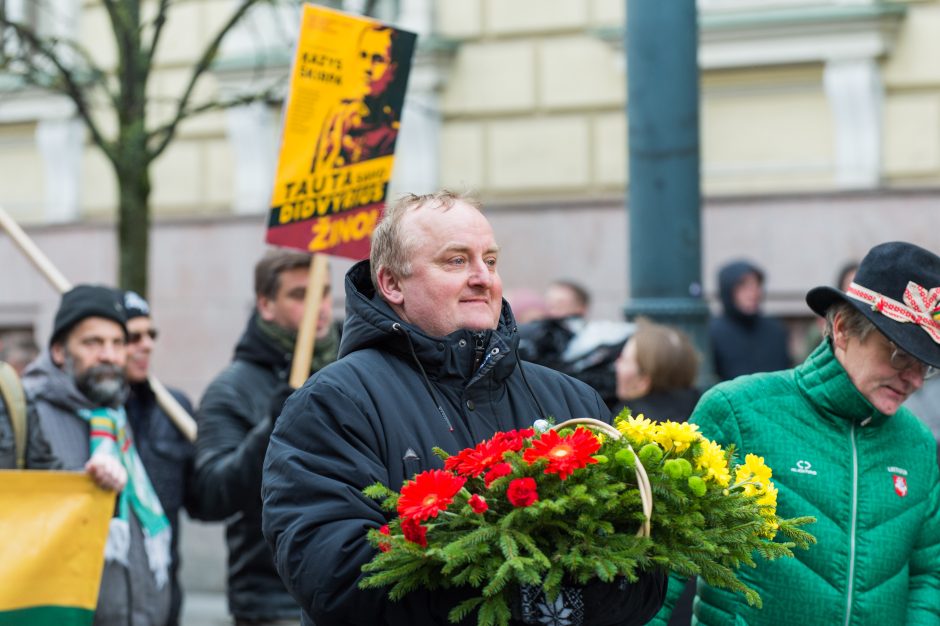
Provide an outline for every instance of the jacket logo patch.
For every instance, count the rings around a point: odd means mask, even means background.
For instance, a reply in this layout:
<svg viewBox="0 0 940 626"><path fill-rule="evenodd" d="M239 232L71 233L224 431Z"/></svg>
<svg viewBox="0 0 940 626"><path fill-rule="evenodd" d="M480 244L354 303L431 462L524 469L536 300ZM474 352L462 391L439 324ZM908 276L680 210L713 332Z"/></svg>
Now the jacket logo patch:
<svg viewBox="0 0 940 626"><path fill-rule="evenodd" d="M811 468L812 466L810 462L802 460L798 460L794 467L789 468L791 472L802 474L806 474L816 476L817 472Z"/></svg>
<svg viewBox="0 0 940 626"><path fill-rule="evenodd" d="M893 481L894 489L898 496L904 497L908 494L908 489L906 479L904 476L897 475L893 475Z"/></svg>

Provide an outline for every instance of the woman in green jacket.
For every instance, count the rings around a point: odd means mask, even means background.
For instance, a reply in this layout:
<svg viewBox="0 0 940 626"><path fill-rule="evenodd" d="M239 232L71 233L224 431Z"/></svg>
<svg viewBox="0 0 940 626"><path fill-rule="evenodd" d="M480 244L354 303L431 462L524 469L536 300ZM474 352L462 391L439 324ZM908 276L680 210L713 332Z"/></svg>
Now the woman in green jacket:
<svg viewBox="0 0 940 626"><path fill-rule="evenodd" d="M875 246L862 261L855 279L846 292L820 286L807 293L807 304L826 319L826 338L803 364L791 370L746 376L716 386L705 395L690 419L708 439L765 457L778 490L778 514L783 516L814 515L818 522L806 529L816 535L819 544L790 558L771 562L759 560L756 568L741 567L739 578L760 593L764 608L749 606L742 596L698 582L693 623L716 625L905 625L940 624L940 486L932 433L901 403L940 368L940 257L912 244L896 242ZM679 581L670 581L670 594L679 592Z"/></svg>

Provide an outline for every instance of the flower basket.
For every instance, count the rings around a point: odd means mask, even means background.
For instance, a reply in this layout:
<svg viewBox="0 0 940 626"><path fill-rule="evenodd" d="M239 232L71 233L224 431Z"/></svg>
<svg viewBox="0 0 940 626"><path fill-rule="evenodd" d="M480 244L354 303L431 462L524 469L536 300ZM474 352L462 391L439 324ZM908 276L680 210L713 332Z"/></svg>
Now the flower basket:
<svg viewBox="0 0 940 626"><path fill-rule="evenodd" d="M368 531L368 539L379 551L363 568L362 588L386 588L393 601L413 591L458 588L466 599L453 608L448 617L455 623L476 612L478 625L508 624L520 595L541 591L549 603L562 602L563 587L636 579L638 572L658 570L701 576L707 583L744 594L749 603L760 605L760 597L736 578L737 567L755 565L755 556L768 559L791 556L793 547L807 548L815 539L799 527L813 518L781 519L776 514L776 492L769 469L758 456L747 455L744 464L734 465L734 453L702 437L693 424L657 423L625 411L615 421L615 428L596 420L574 419L539 433L531 429L495 433L493 437L452 456L436 449L445 467L420 473L396 492L379 483L363 491L380 502L391 518L386 526Z"/></svg>

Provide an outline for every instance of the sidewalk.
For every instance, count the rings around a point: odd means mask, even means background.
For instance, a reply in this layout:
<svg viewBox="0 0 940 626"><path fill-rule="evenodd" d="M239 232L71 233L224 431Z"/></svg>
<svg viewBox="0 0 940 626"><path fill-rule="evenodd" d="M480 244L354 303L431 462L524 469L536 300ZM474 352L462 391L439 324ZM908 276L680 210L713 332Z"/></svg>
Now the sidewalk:
<svg viewBox="0 0 940 626"><path fill-rule="evenodd" d="M182 626L231 626L232 622L227 610L225 594L220 592L212 592L190 591L185 594L182 616L180 622Z"/></svg>

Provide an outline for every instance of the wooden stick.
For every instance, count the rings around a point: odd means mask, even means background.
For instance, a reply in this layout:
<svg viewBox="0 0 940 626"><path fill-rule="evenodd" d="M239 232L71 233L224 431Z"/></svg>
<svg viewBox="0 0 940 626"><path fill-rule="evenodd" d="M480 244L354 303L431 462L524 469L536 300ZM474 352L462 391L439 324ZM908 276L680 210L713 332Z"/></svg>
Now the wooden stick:
<svg viewBox="0 0 940 626"><path fill-rule="evenodd" d="M310 375L310 366L316 341L316 328L325 285L327 280L328 260L327 255L316 254L312 256L306 292L304 313L298 333L294 354L289 382L290 386L296 389L303 385Z"/></svg>
<svg viewBox="0 0 940 626"><path fill-rule="evenodd" d="M70 289L72 285L0 205L0 225L10 236L14 242L47 280L48 280L61 295ZM148 380L160 406L168 415L174 424L189 441L195 441L197 429L196 422L192 417L154 376L150 375Z"/></svg>

